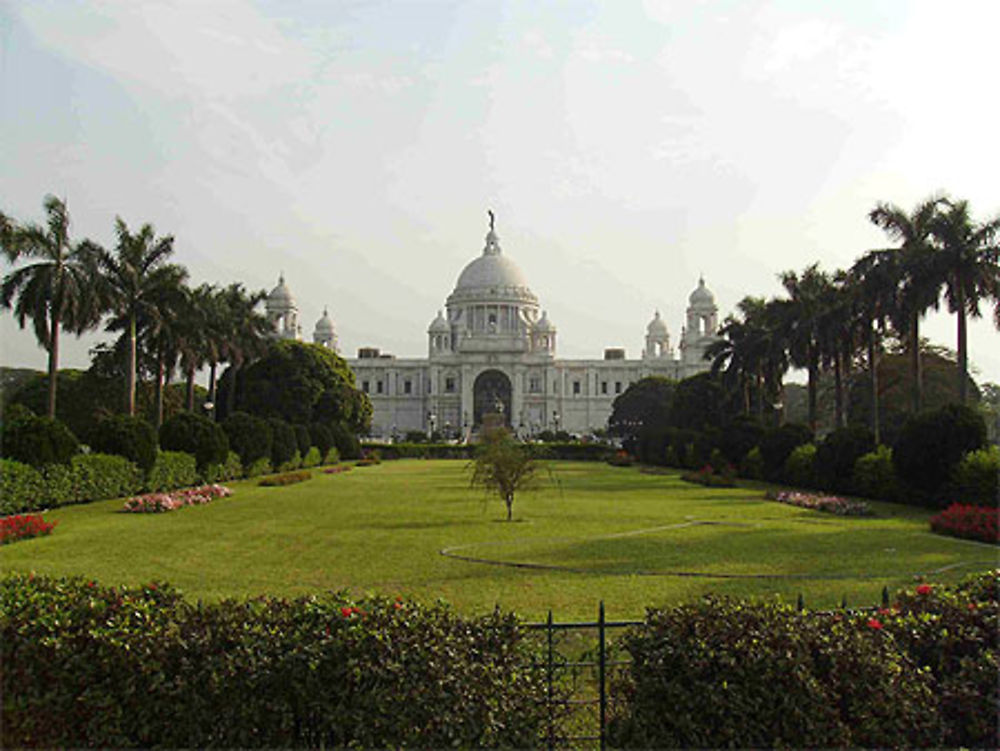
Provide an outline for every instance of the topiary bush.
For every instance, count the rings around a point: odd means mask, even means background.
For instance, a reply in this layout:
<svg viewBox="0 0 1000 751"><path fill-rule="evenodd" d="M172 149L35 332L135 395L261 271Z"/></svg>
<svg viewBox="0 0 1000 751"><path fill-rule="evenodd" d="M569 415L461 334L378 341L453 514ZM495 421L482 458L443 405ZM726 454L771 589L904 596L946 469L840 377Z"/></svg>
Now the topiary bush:
<svg viewBox="0 0 1000 751"><path fill-rule="evenodd" d="M167 491L190 486L197 484L199 479L195 457L189 453L181 451L159 451L153 466L146 477L144 488L145 492Z"/></svg>
<svg viewBox="0 0 1000 751"><path fill-rule="evenodd" d="M627 674L611 687L616 696L609 731L612 745L627 748L761 748L935 746L941 741L941 723L931 680L896 648L894 641L859 619L799 612L780 604L709 597L700 603L648 612L645 628L631 630L623 642L633 661Z"/></svg>
<svg viewBox="0 0 1000 751"><path fill-rule="evenodd" d="M0 516L41 509L47 506L45 480L41 473L30 465L14 460L4 458L0 460Z"/></svg>
<svg viewBox="0 0 1000 751"><path fill-rule="evenodd" d="M349 428L342 423L336 422L331 424L330 428L333 438L334 445L337 449L341 459L358 459L361 455L361 446L356 434L352 432Z"/></svg>
<svg viewBox="0 0 1000 751"><path fill-rule="evenodd" d="M238 454L233 451L229 451L227 457L226 462L222 464L210 464L199 474L201 481L209 484L227 481L239 478L243 476L243 468Z"/></svg>
<svg viewBox="0 0 1000 751"><path fill-rule="evenodd" d="M755 446L746 455L740 465L739 470L740 476L750 479L757 480L762 480L764 463L760 449Z"/></svg>
<svg viewBox="0 0 1000 751"><path fill-rule="evenodd" d="M718 433L716 444L718 448L725 456L727 461L734 466L739 466L749 452L758 445L765 430L755 418L741 415L732 419L726 427Z"/></svg>
<svg viewBox="0 0 1000 751"><path fill-rule="evenodd" d="M309 450L312 445L309 430L307 426L300 424L291 425L295 433L297 446L300 456L305 457Z"/></svg>
<svg viewBox="0 0 1000 751"><path fill-rule="evenodd" d="M298 446L294 430L290 424L277 418L272 418L267 421L271 429L272 436L271 453L270 457L272 465L279 470L290 462L298 451Z"/></svg>
<svg viewBox="0 0 1000 751"><path fill-rule="evenodd" d="M816 473L815 469L817 453L817 448L812 442L795 447L789 455L785 463L782 474L783 481L790 485L807 488L816 488Z"/></svg>
<svg viewBox="0 0 1000 751"><path fill-rule="evenodd" d="M967 453L953 469L948 489L948 496L957 502L981 505L989 505L995 508L1000 506L1000 448L995 444Z"/></svg>
<svg viewBox="0 0 1000 751"><path fill-rule="evenodd" d="M893 447L893 459L897 476L906 486L906 497L920 503L937 505L946 500L942 494L953 470L965 454L983 447L986 441L985 423L977 412L966 406L952 404L939 409L912 416L905 422Z"/></svg>
<svg viewBox="0 0 1000 751"><path fill-rule="evenodd" d="M866 427L857 424L831 431L817 447L815 461L815 472L817 485L827 490L847 493L854 491L853 481L853 470L858 459L873 450L875 446L873 433Z"/></svg>
<svg viewBox="0 0 1000 751"><path fill-rule="evenodd" d="M797 446L809 443L814 439L808 427L800 424L789 423L779 427L766 430L760 438L759 448L763 462L763 474L765 479L772 481L780 480L785 463L788 457Z"/></svg>
<svg viewBox="0 0 1000 751"><path fill-rule="evenodd" d="M335 464L340 461L340 457L338 451L336 447L331 447L323 458L321 464Z"/></svg>
<svg viewBox="0 0 1000 751"><path fill-rule="evenodd" d="M156 459L157 447L157 435L152 425L142 418L123 415L112 415L99 421L88 437L89 446L95 452L120 456L130 460L144 472L148 472L152 467Z"/></svg>
<svg viewBox="0 0 1000 751"><path fill-rule="evenodd" d="M898 484L892 459L892 449L884 445L880 445L874 450L857 459L852 475L852 484L856 493L868 498L895 501L898 495Z"/></svg>
<svg viewBox="0 0 1000 751"><path fill-rule="evenodd" d="M318 448L313 445L302 459L301 466L304 468L310 468L318 466L322 462L322 457Z"/></svg>
<svg viewBox="0 0 1000 751"><path fill-rule="evenodd" d="M271 427L268 421L242 412L235 412L226 419L222 424L228 438L231 449L237 453L244 468L249 468L262 459L270 461L273 436Z"/></svg>
<svg viewBox="0 0 1000 751"><path fill-rule="evenodd" d="M229 441L226 433L220 425L208 418L185 410L173 416L164 422L160 429L160 446L165 450L186 452L194 456L198 471L203 471L209 464L223 464L227 460L229 449Z"/></svg>
<svg viewBox="0 0 1000 751"><path fill-rule="evenodd" d="M56 419L45 417L38 417L24 409L7 416L0 434L0 449L4 458L10 459L37 467L55 463L68 464L73 456L79 452L79 443L76 438L64 424Z"/></svg>
<svg viewBox="0 0 1000 751"><path fill-rule="evenodd" d="M250 478L271 473L273 469L269 458L260 458L249 465L244 467L244 471L245 477Z"/></svg>
<svg viewBox="0 0 1000 751"><path fill-rule="evenodd" d="M355 602L340 594L286 600L265 598L204 604L189 603L174 589L157 583L135 588L97 586L93 581L14 574L0 579L0 652L3 701L0 743L5 747L442 748L529 748L542 746L549 715L546 683L516 617L498 612L482 617L460 617L441 605L427 606L376 597ZM556 685L554 699L564 698Z"/></svg>

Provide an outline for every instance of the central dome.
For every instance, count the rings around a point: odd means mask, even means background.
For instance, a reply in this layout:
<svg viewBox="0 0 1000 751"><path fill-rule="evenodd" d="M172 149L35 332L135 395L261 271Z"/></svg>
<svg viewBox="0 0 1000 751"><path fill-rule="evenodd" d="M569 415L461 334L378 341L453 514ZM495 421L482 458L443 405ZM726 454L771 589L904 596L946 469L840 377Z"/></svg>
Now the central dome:
<svg viewBox="0 0 1000 751"><path fill-rule="evenodd" d="M486 242L482 255L469 263L460 274L450 300L516 299L536 302L537 298L533 294L523 273L517 264L504 255L500 249L499 240L495 230L491 228L486 237Z"/></svg>

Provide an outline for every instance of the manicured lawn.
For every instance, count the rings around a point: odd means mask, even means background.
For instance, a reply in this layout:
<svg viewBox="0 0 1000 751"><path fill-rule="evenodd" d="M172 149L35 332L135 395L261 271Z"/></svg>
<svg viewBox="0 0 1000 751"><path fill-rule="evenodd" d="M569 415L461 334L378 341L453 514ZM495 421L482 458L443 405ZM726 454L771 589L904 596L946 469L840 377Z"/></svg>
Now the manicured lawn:
<svg viewBox="0 0 1000 751"><path fill-rule="evenodd" d="M914 574L931 572L928 581L951 581L998 564L998 548L930 534L925 510L875 503L875 518L842 518L764 500L761 488L711 489L682 482L676 475L652 475L595 463L554 463L542 489L516 498L513 523L505 523L503 504L469 488L465 462L409 460L328 475L316 472L310 481L280 488L260 488L252 481L231 484L233 497L165 514L121 514L121 500L59 509L44 516L59 523L51 536L0 547L0 568L88 576L106 583L170 582L194 599L263 594L294 595L340 588L433 600L441 597L465 612L484 612L498 604L535 620L552 608L557 619L593 618L602 598L610 618L639 617L648 605L685 601L707 592L794 598L801 592L811 607L831 607L846 596L850 605L877 605L883 587L912 586ZM567 567L575 570L525 569L469 562L440 555L442 548L474 558ZM769 575L773 578L715 578L715 575ZM709 577L666 575L682 573L713 574Z"/></svg>

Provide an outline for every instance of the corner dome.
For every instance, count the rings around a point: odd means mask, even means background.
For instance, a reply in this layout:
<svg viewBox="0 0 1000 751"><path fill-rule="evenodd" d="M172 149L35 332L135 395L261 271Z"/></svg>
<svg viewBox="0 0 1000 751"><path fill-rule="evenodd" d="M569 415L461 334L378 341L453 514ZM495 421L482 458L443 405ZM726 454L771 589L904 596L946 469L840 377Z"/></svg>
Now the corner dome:
<svg viewBox="0 0 1000 751"><path fill-rule="evenodd" d="M556 330L554 326L547 316L547 311L543 311L541 319L534 324L533 329L535 332L542 333L550 333Z"/></svg>
<svg viewBox="0 0 1000 751"><path fill-rule="evenodd" d="M266 302L269 307L279 305L294 306L294 301L291 293L285 282L283 274L280 274L278 284L268 295Z"/></svg>
<svg viewBox="0 0 1000 751"><path fill-rule="evenodd" d="M436 318L431 323L428 329L428 333L450 333L450 327L444 318L441 311L439 310Z"/></svg>
<svg viewBox="0 0 1000 751"><path fill-rule="evenodd" d="M319 334L322 333L334 334L334 325L328 314L328 310L325 307L322 317L317 322L315 328L315 333Z"/></svg>
<svg viewBox="0 0 1000 751"><path fill-rule="evenodd" d="M647 327L647 335L668 335L668 330L666 324L661 317L659 310L656 310L654 317Z"/></svg>
<svg viewBox="0 0 1000 751"><path fill-rule="evenodd" d="M706 286L703 277L699 277L699 286L690 294L689 303L693 306L699 305L704 306L715 306L715 299L713 294Z"/></svg>

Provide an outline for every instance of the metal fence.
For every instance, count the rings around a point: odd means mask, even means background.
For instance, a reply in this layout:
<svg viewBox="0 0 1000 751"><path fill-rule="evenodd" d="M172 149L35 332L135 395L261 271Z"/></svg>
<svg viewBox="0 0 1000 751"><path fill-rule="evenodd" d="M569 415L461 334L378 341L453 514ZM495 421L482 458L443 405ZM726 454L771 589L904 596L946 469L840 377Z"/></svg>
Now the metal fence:
<svg viewBox="0 0 1000 751"><path fill-rule="evenodd" d="M546 701L549 712L546 739L547 749L596 747L603 751L608 747L607 735L609 711L620 699L613 694L615 672L625 669L631 662L621 645L609 637L613 632L646 624L643 620L606 620L603 600L599 604L597 620L592 622L556 622L550 609L546 621L525 624L525 628L542 640L536 653L544 655L544 661L534 666L544 671L547 684ZM843 597L839 610L849 613L870 612L874 607L850 608ZM883 608L889 604L889 589L883 588L881 599ZM800 594L797 599L797 610L804 610L804 597Z"/></svg>

